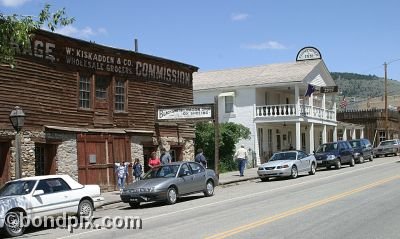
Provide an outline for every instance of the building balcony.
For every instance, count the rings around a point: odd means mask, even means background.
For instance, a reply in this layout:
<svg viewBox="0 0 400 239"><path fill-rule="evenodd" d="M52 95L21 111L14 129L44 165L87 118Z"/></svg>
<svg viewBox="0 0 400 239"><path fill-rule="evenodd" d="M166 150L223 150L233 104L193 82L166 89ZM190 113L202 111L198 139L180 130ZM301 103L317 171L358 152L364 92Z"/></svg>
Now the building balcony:
<svg viewBox="0 0 400 239"><path fill-rule="evenodd" d="M278 105L273 105L255 106L255 119L274 119L279 118L286 119L284 118L303 117L307 117L320 120L325 120L336 121L336 110L330 110L308 105L298 105L298 111L296 105L297 104L282 104Z"/></svg>

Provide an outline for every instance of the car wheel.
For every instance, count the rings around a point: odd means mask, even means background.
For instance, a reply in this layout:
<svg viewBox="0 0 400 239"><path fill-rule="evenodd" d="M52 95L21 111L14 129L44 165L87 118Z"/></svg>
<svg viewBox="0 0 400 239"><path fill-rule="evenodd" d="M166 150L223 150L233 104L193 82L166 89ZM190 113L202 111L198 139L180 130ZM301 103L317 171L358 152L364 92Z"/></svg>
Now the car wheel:
<svg viewBox="0 0 400 239"><path fill-rule="evenodd" d="M360 154L359 163L361 164L365 162L365 160L363 156L361 155Z"/></svg>
<svg viewBox="0 0 400 239"><path fill-rule="evenodd" d="M294 165L293 164L291 171L291 178L297 178L298 174L298 170L296 166Z"/></svg>
<svg viewBox="0 0 400 239"><path fill-rule="evenodd" d="M140 202L129 202L130 207L133 208L139 208L140 204Z"/></svg>
<svg viewBox="0 0 400 239"><path fill-rule="evenodd" d="M372 154L369 159L369 161L373 161L374 156Z"/></svg>
<svg viewBox="0 0 400 239"><path fill-rule="evenodd" d="M355 162L354 157L352 157L349 165L351 166L349 167L354 167L355 166Z"/></svg>
<svg viewBox="0 0 400 239"><path fill-rule="evenodd" d="M268 177L262 177L260 178L262 182L266 182L270 180L269 179Z"/></svg>
<svg viewBox="0 0 400 239"><path fill-rule="evenodd" d="M93 215L94 208L92 202L86 199L84 199L79 203L77 216L78 216L79 219L83 219L86 220L92 217Z"/></svg>
<svg viewBox="0 0 400 239"><path fill-rule="evenodd" d="M204 192L204 194L206 197L213 196L214 192L214 184L212 180L208 180L206 184L206 188Z"/></svg>
<svg viewBox="0 0 400 239"><path fill-rule="evenodd" d="M25 230L24 224L26 224L22 221L23 219L22 217L21 219L22 212L14 211L12 211L7 213L4 219L4 225L3 229L7 236L11 237L15 237L19 236L23 234Z"/></svg>
<svg viewBox="0 0 400 239"><path fill-rule="evenodd" d="M335 167L336 169L340 169L341 167L341 162L339 158L338 161L336 163Z"/></svg>
<svg viewBox="0 0 400 239"><path fill-rule="evenodd" d="M316 171L316 168L314 163L312 163L311 166L309 173L309 175L314 175Z"/></svg>
<svg viewBox="0 0 400 239"><path fill-rule="evenodd" d="M177 200L178 194L177 196L177 191L174 187L170 187L167 192L167 203L171 205L171 204L175 204Z"/></svg>

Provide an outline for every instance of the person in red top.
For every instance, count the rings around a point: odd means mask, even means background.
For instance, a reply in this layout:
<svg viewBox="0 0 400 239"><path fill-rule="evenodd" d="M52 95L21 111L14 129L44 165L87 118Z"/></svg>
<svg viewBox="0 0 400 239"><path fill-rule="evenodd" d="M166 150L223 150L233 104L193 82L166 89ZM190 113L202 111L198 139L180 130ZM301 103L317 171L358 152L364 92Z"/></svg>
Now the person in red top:
<svg viewBox="0 0 400 239"><path fill-rule="evenodd" d="M157 157L156 156L156 152L152 152L151 155L150 160L149 158L148 166L151 168L157 167L161 165L160 159Z"/></svg>

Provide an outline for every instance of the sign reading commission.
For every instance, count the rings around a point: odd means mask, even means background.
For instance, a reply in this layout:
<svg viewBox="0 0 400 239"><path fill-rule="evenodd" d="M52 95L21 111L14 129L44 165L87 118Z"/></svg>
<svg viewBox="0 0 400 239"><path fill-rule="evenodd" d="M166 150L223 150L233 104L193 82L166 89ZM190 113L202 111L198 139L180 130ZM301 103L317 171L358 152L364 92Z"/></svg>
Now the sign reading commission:
<svg viewBox="0 0 400 239"><path fill-rule="evenodd" d="M314 47L303 47L298 53L296 59L296 61L312 60L315 59L322 59L322 57L319 51L319 50Z"/></svg>
<svg viewBox="0 0 400 239"><path fill-rule="evenodd" d="M191 120L210 120L214 119L213 104L200 104L196 105L173 106L161 106L157 107L157 121L168 121Z"/></svg>

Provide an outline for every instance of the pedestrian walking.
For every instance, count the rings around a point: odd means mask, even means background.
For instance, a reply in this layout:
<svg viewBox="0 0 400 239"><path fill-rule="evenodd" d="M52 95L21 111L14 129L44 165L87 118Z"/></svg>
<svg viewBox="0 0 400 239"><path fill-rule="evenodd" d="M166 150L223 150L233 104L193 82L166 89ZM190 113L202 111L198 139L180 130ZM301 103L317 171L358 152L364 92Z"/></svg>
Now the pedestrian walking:
<svg viewBox="0 0 400 239"><path fill-rule="evenodd" d="M170 163L171 163L172 159L171 155L170 155L169 151L168 151L164 148L162 148L161 151L162 152L160 162L161 160L161 164L164 165Z"/></svg>
<svg viewBox="0 0 400 239"><path fill-rule="evenodd" d="M161 164L160 160L157 156L156 152L152 152L151 155L150 159L149 160L148 165L150 168L159 167Z"/></svg>
<svg viewBox="0 0 400 239"><path fill-rule="evenodd" d="M195 162L197 162L201 164L205 167L207 167L207 161L204 155L203 156L203 151L201 148L197 150L197 155L195 157Z"/></svg>
<svg viewBox="0 0 400 239"><path fill-rule="evenodd" d="M116 163L116 167L115 171L117 178L118 188L120 192L122 192L127 174L127 166L126 166L124 161L121 163Z"/></svg>
<svg viewBox="0 0 400 239"><path fill-rule="evenodd" d="M244 176L244 171L246 164L246 163L248 156L247 150L244 147L244 145L241 145L241 146L236 152L234 156L238 163L238 170L239 168L240 177Z"/></svg>
<svg viewBox="0 0 400 239"><path fill-rule="evenodd" d="M132 174L134 177L133 182L138 181L141 179L141 175L143 170L139 160L140 159L136 158L132 167Z"/></svg>

